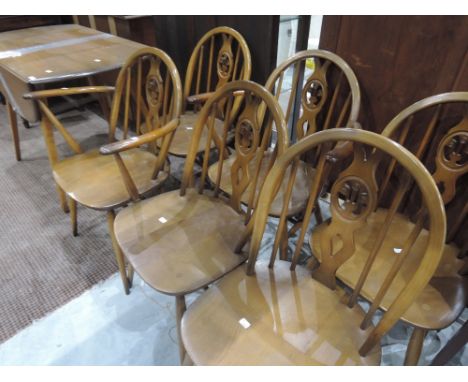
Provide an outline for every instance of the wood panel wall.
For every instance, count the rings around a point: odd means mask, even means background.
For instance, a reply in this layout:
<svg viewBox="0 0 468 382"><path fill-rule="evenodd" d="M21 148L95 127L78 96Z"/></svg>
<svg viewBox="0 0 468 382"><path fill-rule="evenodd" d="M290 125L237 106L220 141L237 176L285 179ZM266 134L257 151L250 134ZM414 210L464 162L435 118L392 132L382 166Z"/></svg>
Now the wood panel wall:
<svg viewBox="0 0 468 382"><path fill-rule="evenodd" d="M154 21L156 28L156 34L157 46L167 52L176 63L183 81L189 58L193 49L200 38L211 29L218 26L228 26L234 28L243 35L250 49L252 58L252 80L264 84L269 75L276 65L277 47L279 24L279 16L211 16L154 16Z"/></svg>
<svg viewBox="0 0 468 382"><path fill-rule="evenodd" d="M464 16L325 16L323 20L320 44L320 48L335 52L348 62L357 75L363 94L363 103L360 121L365 129L380 132L393 116L404 108L420 99L439 93L460 90L468 90L468 17Z"/></svg>
<svg viewBox="0 0 468 382"><path fill-rule="evenodd" d="M445 92L456 91L468 91L468 16L325 16L322 25L320 48L335 52L348 62L357 75L363 95L361 113L359 119L364 129L381 132L388 122L403 109L422 98ZM446 208L449 226L459 215L467 201L468 173L457 181L457 196ZM468 216L462 224L454 239L465 254L468 250ZM453 126L453 122L460 119L463 109L458 109L457 115L446 113L438 128L443 129ZM419 127L411 130L409 140L416 142L420 141L425 131ZM423 159L431 170L430 156L434 155L432 150ZM430 142L433 149L438 142ZM406 208L412 207L409 201ZM441 130L437 134L445 132Z"/></svg>
<svg viewBox="0 0 468 382"><path fill-rule="evenodd" d="M9 16L5 15L6 16L0 16L0 32L2 32L32 27L44 26L48 25L59 24L62 22L61 16L48 15L39 15L21 16L13 15Z"/></svg>

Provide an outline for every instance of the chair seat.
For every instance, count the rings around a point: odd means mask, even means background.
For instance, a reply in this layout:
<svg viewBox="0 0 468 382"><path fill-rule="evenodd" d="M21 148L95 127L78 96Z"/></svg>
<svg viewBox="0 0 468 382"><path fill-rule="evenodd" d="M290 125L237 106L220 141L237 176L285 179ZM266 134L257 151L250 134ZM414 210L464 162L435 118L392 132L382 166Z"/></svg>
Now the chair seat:
<svg viewBox="0 0 468 382"><path fill-rule="evenodd" d="M168 192L132 205L120 211L115 220L115 234L120 247L135 270L149 285L160 292L172 295L179 295L189 293L209 284L233 269L246 260L245 254L235 254L234 249L245 227L244 218L219 199L198 193L190 188L184 196L179 196L179 190Z"/></svg>
<svg viewBox="0 0 468 382"><path fill-rule="evenodd" d="M190 112L186 112L180 116L180 123L175 131L169 150L170 154L183 157L187 156L189 151L192 139L194 127L198 118L198 113ZM204 152L208 135L208 130L205 128L202 133L199 143L199 147L198 152ZM215 130L220 137L222 137L224 122L216 117L214 125ZM214 144L212 144L212 148L214 148Z"/></svg>
<svg viewBox="0 0 468 382"><path fill-rule="evenodd" d="M130 197L115 159L113 155L100 155L98 148L87 152L64 159L53 166L53 176L58 185L72 198L82 205L96 209L112 209L127 203ZM169 164L165 166L164 170L159 173L157 179L153 180L151 178L157 158L151 153L138 149L131 149L120 154L140 194L158 188L169 176Z"/></svg>
<svg viewBox="0 0 468 382"><path fill-rule="evenodd" d="M458 271L464 264L457 256L459 251L456 245L445 245L441 261L432 279L419 296L401 318L405 322L417 327L436 330L441 329L451 324L464 309L468 288L466 279L458 275ZM404 242L415 225L403 215L397 213L391 224L386 238L362 289L362 295L367 299L371 300L375 297L383 279L389 270ZM368 217L367 224L355 233L356 250L354 255L343 264L337 271L337 278L353 289L357 283L360 273L373 245L378 232L383 223L388 211L384 209L379 209ZM390 304L415 272L424 253L428 235L427 230L423 230L419 236L401 269L382 301L380 308L387 310ZM321 233L329 222L325 222L313 231L310 238L310 244L313 254L321 261L320 240ZM338 239L332 245L338 251L341 245Z"/></svg>
<svg viewBox="0 0 468 382"><path fill-rule="evenodd" d="M374 327L365 330L358 329L364 315L363 310L357 305L350 310L341 301L343 290L332 291L311 278L309 272L302 267L297 267L295 273L289 270L290 262L277 260L273 269L269 269L266 262L259 260L256 264L256 276L246 276L244 267L239 267L202 294L188 309L183 316L181 328L183 342L190 357L196 364L205 365L380 365L381 349L377 346L365 358L359 355L358 350Z"/></svg>
<svg viewBox="0 0 468 382"><path fill-rule="evenodd" d="M310 185L316 170L301 160L296 175L295 185L293 189L288 208L288 216L292 216L300 212L305 208L309 194ZM220 189L227 194L232 195L231 166L236 159L236 155L234 154L225 160L223 164L220 185ZM281 185L280 189L271 205L269 214L276 217L280 216L283 205L284 197L289 179L289 170L285 176ZM272 153L267 151L262 161L257 185L262 185L268 173L268 169L270 160ZM216 184L218 169L218 162L209 167L208 172L208 177L213 184ZM242 203L248 204L252 185L252 182L244 193L241 199ZM255 157L249 164L249 170L252 177L254 176L257 165ZM261 187L257 186L256 190L257 194L261 191Z"/></svg>

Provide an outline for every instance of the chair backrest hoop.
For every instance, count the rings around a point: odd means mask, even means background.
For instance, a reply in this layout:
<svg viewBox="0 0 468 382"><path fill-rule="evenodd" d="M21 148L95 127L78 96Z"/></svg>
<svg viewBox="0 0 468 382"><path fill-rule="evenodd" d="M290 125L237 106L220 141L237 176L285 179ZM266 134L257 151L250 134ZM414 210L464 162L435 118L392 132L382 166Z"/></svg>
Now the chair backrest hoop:
<svg viewBox="0 0 468 382"><path fill-rule="evenodd" d="M295 72L300 68L294 67L299 64L304 63L309 59L318 58L335 65L344 75L349 86L351 99L351 105L347 121L336 127L353 127L358 118L361 101L361 91L359 87L359 83L353 71L346 61L334 53L325 50L317 49L306 50L301 51L290 57L279 65L269 76L265 86L270 92L276 92L275 85L278 80L288 68L294 68ZM292 92L289 103L296 97L297 91L294 87L294 81L297 80L296 73L293 76ZM292 105L288 105L288 111L285 112L287 121L288 122L290 110ZM319 108L315 108L314 114L319 112ZM321 85L327 87L326 82ZM299 93L303 96L303 90ZM345 102L343 108L347 107ZM323 105L324 100L319 104ZM335 105L330 105L331 109ZM324 123L329 124L329 121ZM330 94L330 98L333 98Z"/></svg>
<svg viewBox="0 0 468 382"><path fill-rule="evenodd" d="M250 80L252 68L250 51L246 42L242 35L234 29L226 26L220 26L210 30L199 40L192 53L187 67L184 85L183 100L185 109L186 98L191 95L190 93L192 86L193 76L197 66L201 47L212 37L223 34L231 36L236 40L242 53L243 59L243 71L240 80Z"/></svg>
<svg viewBox="0 0 468 382"><path fill-rule="evenodd" d="M303 139L292 146L278 159L267 177L258 202L254 217L254 226L251 239L248 268L254 269L266 223L270 206L275 196L276 186L281 180L286 170L294 160L313 148L330 141L350 141L374 147L395 158L413 177L421 191L423 199L427 208L430 221L429 230L430 234L425 254L418 269L412 276L405 288L401 291L360 349L361 355L365 356L388 330L394 325L428 283L437 267L442 253L445 239L446 225L444 205L435 183L425 167L417 158L401 145L385 137L371 132L347 128L317 132Z"/></svg>
<svg viewBox="0 0 468 382"><path fill-rule="evenodd" d="M180 77L177 69L173 61L168 54L158 48L152 47L145 47L133 53L124 63L117 77L114 95L112 102L110 121L110 131L111 139L114 139L115 130L119 116L119 108L121 104L123 94L126 86L125 81L127 74L127 70L133 66L140 57L149 56L156 57L161 60L169 74L173 85L173 99L172 114L174 118L178 118L182 111L182 87Z"/></svg>
<svg viewBox="0 0 468 382"><path fill-rule="evenodd" d="M216 103L228 95L238 91L249 91L262 100L271 114L274 123L277 131L277 141L276 145L277 151L277 155L281 155L289 145L289 140L287 134L287 129L283 113L277 102L270 93L262 86L252 81L240 80L236 80L228 83L219 89L210 97L201 110L199 114L193 130L193 136L190 148L186 160L181 186L181 195L184 195L187 188L190 182L201 136L212 107Z"/></svg>

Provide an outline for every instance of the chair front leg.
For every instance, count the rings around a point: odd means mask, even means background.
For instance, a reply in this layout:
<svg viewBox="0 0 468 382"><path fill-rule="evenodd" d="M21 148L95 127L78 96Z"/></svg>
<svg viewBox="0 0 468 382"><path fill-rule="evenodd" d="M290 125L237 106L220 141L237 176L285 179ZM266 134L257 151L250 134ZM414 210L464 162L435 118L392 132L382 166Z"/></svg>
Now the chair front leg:
<svg viewBox="0 0 468 382"><path fill-rule="evenodd" d="M416 327L415 327L411 336L408 346L405 358L404 365L407 366L417 366L422 350L424 339L428 331L428 330Z"/></svg>
<svg viewBox="0 0 468 382"><path fill-rule="evenodd" d="M129 285L130 289L133 285L134 274L134 270L133 266L129 263L127 263L127 267L128 271L127 270Z"/></svg>
<svg viewBox="0 0 468 382"><path fill-rule="evenodd" d="M65 193L58 184L56 184L57 194L58 192L60 203L60 205L64 213L69 213L69 207L67 201L67 197Z"/></svg>
<svg viewBox="0 0 468 382"><path fill-rule="evenodd" d="M72 226L72 231L74 237L78 236L77 225L77 202L73 199L70 196L68 199L68 203L70 211L70 215Z"/></svg>
<svg viewBox="0 0 468 382"><path fill-rule="evenodd" d="M112 242L113 247L117 262L124 289L125 294L129 295L129 282L126 271L125 262L124 256L116 239L115 235L114 226L115 214L114 210L109 210L107 213L107 217L108 227Z"/></svg>
<svg viewBox="0 0 468 382"><path fill-rule="evenodd" d="M180 295L176 296L176 321L178 340L179 350L180 364L183 365L184 363L184 359L186 358L187 354L186 355L186 350L182 341L181 330L181 323L182 317L185 311L186 311L186 307L185 296L183 295Z"/></svg>

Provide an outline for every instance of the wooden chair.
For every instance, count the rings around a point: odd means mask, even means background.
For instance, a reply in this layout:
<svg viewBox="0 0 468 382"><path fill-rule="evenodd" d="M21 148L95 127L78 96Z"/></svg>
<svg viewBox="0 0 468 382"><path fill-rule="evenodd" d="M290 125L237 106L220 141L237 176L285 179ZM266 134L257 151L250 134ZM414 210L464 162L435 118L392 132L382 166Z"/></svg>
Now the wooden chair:
<svg viewBox="0 0 468 382"><path fill-rule="evenodd" d="M315 132L335 127L356 127L359 113L361 96L358 81L353 71L345 61L334 53L322 50L308 50L299 52L282 63L272 72L267 81L265 86L275 97L279 102L286 117L292 140L299 140ZM308 191L315 169L317 158L302 158L297 171L296 180L288 208L288 216L294 217L303 212L308 198ZM270 215L276 217L281 216L283 196L287 189L287 180L284 181L271 207ZM222 174L220 186L222 191L228 194L232 192L231 176L227 171ZM209 178L213 183L216 178L217 164L213 164L208 171ZM260 169L259 184L263 183L269 169L265 166ZM284 239L281 248L281 258L285 260L287 255L285 245L288 239ZM230 169L229 164L236 160L235 154L226 159L225 168ZM241 200L247 205L250 190L246 190ZM322 219L318 209L316 209L318 219ZM251 166L256 167L255 163L251 161ZM299 226L295 225L291 233ZM295 218L294 222L302 220ZM291 85L289 90L286 83ZM284 232L285 238L288 233Z"/></svg>
<svg viewBox="0 0 468 382"><path fill-rule="evenodd" d="M467 301L468 289L468 279L458 273L467 263L466 259L458 259L461 254L460 248L453 242L456 233L461 229L468 210L466 189L468 166L468 111L467 107L468 92L442 94L424 99L400 112L387 126L381 134L395 140L406 147L426 164L439 188L449 216L447 238L441 261L432 279L408 310L402 315L401 320L414 327L406 355L405 365L416 365L420 357L425 336L428 330L437 330L445 328L456 320L463 310ZM409 213L415 214L414 204L417 199L417 190L412 190L410 182L396 187L392 182L398 179L399 174L395 172L395 160L391 160L381 172L379 198L386 204L385 208L377 209L370 214L365 225L356 231L355 239L358 250L336 273L337 278L354 290L350 305L355 303L357 295L361 294L367 299L377 301L372 308L388 309L390 302L387 298L376 299L379 285L384 281L386 270L390 268L396 256L385 242L374 244L368 238L378 238L385 233L393 237L403 236L417 225L423 234L427 234L419 218L411 220ZM408 260L402 269L407 273L416 272L419 266L419 259L424 251L424 241L416 241L408 255ZM313 253L319 260L323 257L321 245L322 236L329 230L328 223L324 223L313 232L310 241ZM391 296L401 285L397 278L390 287ZM365 262L367 267L367 272L363 274L358 271ZM464 116L460 118L460 109L465 106ZM372 250L371 261L367 260L367 253ZM452 207L457 209L453 215L450 211Z"/></svg>
<svg viewBox="0 0 468 382"><path fill-rule="evenodd" d="M379 365L381 356L380 339L394 325L431 278L440 258L445 238L445 216L442 201L434 181L421 163L411 154L397 143L374 133L347 128L318 132L306 137L292 146L278 159L267 177L253 218L254 222L247 265L236 269L203 293L187 310L182 319L182 339L189 355L196 365ZM393 241L402 250L389 274L407 282L399 292L387 296L392 302L380 321L370 320L375 311L371 309L366 312L358 303L349 308L344 301L348 291L337 284L332 290L310 276L310 270L296 262L309 226L311 214L322 186L336 164L327 153L332 145L343 141L352 141L354 145L354 162L343 171L332 185L330 233L321 242L324 254L320 278L334 280L334 272L354 253L353 234L377 205L378 197L375 176L380 159L393 158L406 177L413 179L422 193L424 222L428 222L427 243L416 272L409 274L403 272L399 264L420 230L414 229ZM308 152L319 153L317 172L312 182L304 219L292 261L275 260L274 252L269 260L259 253L271 205L284 177L293 185L300 158ZM337 236L342 242L340 252L332 257L331 248ZM281 236L281 226L288 218L284 207L274 240ZM284 199L285 207L291 194L292 186ZM381 293L389 292L388 285L382 285ZM362 321L368 323L363 330L360 326Z"/></svg>
<svg viewBox="0 0 468 382"><path fill-rule="evenodd" d="M158 291L175 297L178 334L180 329L180 320L185 309L185 295L204 287L231 271L247 259L244 253L236 250L236 245L245 227L245 212L241 209L240 197L245 189L257 180L255 171L251 174L248 163L255 157L259 165L270 142L272 125L277 129L279 136L274 150L279 156L288 145L283 114L273 97L260 85L247 81L233 81L217 90L200 111L194 130L193 139L184 169L181 189L159 195L124 208L115 219L115 233L117 241L130 264L146 283ZM204 189L211 147L215 145L218 157L222 158L225 153L227 136L233 126L228 122L238 96L242 100L234 126L235 148L239 159L231 165L231 173L235 185L232 196L226 199L219 191L219 176L214 191ZM201 177L196 190L192 185L194 165L201 139L205 133L206 137ZM227 117L219 134L213 126L221 104ZM263 126L257 119L257 111L262 102L266 103L267 117ZM184 362L185 350L180 342L180 360ZM220 175L224 164L221 159L218 170ZM274 161L275 155L267 159Z"/></svg>
<svg viewBox="0 0 468 382"><path fill-rule="evenodd" d="M184 88L184 104L179 126L176 132L170 148L170 154L177 156L184 157L188 155L193 134L193 129L198 117L198 113L202 104L218 89L227 83L236 80L249 80L251 75L251 56L248 46L241 34L232 28L221 26L211 30L203 36L194 48L187 67ZM219 135L223 130L223 116L219 114L215 120L215 128ZM205 133L201 137L198 153L203 153L207 137ZM234 118L241 101L239 98L235 103L232 112L231 118Z"/></svg>
<svg viewBox="0 0 468 382"><path fill-rule="evenodd" d="M39 91L26 94L24 98L37 99L43 115L41 125L47 147L49 160L63 211L68 212L69 205L73 234L77 236L77 203L86 207L106 211L109 229L125 291L129 293L129 280L126 275L124 258L115 240L113 225L116 209L144 196L154 194L168 177L170 168L167 159L168 148L178 123L182 105L182 89L180 79L175 65L167 54L157 48L142 48L129 57L119 73L115 88L106 86L98 86ZM83 152L80 145L47 106L47 99L51 97L89 93L106 93L114 91L109 128L109 143L103 150L98 148ZM131 98L135 98L137 119L143 115L147 126L152 126L146 133L135 137L128 138ZM55 143L53 127L60 133L75 155L59 160L57 147ZM123 140L115 142L119 115L122 115ZM154 150L155 144L159 144L159 150ZM139 148L148 144L147 149Z"/></svg>

